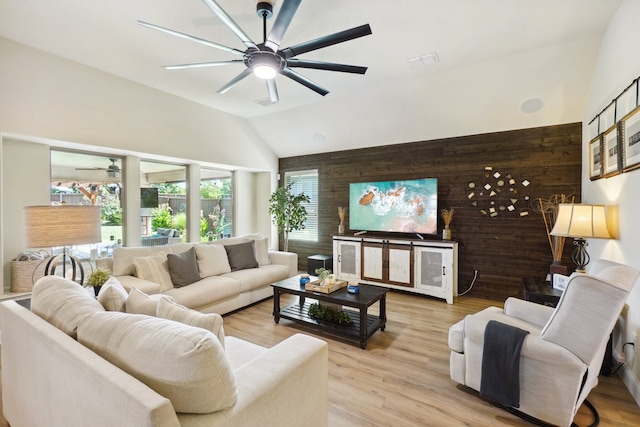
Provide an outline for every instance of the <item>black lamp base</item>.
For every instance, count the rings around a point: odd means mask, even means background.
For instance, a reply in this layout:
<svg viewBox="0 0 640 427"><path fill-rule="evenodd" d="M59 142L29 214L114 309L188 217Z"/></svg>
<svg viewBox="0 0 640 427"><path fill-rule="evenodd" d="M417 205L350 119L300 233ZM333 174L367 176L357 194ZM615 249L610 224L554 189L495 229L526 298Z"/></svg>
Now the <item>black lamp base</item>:
<svg viewBox="0 0 640 427"><path fill-rule="evenodd" d="M66 278L67 266L67 261L71 269L71 277L67 277L69 279L82 285L84 284L84 269L80 260L74 256L69 254L65 251L61 254L57 255L50 258L45 267L44 275L56 275L56 270L61 260L62 260L63 273L62 276Z"/></svg>
<svg viewBox="0 0 640 427"><path fill-rule="evenodd" d="M576 272L584 273L586 271L585 267L590 262L590 258L585 248L588 244L586 240L582 238L574 238L574 243L575 247L574 251L571 256L572 261L576 264Z"/></svg>

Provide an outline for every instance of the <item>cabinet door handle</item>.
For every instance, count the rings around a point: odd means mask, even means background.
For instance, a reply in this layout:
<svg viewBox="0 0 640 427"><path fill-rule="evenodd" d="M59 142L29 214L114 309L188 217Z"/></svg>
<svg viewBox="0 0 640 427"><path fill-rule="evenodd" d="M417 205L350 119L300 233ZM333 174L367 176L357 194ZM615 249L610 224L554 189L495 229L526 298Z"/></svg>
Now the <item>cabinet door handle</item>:
<svg viewBox="0 0 640 427"><path fill-rule="evenodd" d="M442 269L442 275L445 276L446 274L446 268L443 264Z"/></svg>

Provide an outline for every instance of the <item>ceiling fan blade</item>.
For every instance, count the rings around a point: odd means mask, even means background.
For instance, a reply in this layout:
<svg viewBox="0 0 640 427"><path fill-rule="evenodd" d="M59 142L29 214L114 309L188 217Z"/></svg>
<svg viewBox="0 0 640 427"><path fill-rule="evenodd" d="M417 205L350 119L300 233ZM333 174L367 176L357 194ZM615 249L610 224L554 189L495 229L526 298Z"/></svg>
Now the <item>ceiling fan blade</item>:
<svg viewBox="0 0 640 427"><path fill-rule="evenodd" d="M249 68L248 68L238 75L225 85L217 91L217 93L222 94L226 93L229 90L239 82L245 78L253 73L253 71Z"/></svg>
<svg viewBox="0 0 640 427"><path fill-rule="evenodd" d="M179 37L187 39L207 46L216 48L233 54L240 55L244 55L244 52L239 50L200 38L153 24L138 20L138 24L142 26L160 31L169 34Z"/></svg>
<svg viewBox="0 0 640 427"><path fill-rule="evenodd" d="M276 103L279 101L279 97L276 84L274 79L267 79L266 82L269 94L269 96L271 103Z"/></svg>
<svg viewBox="0 0 640 427"><path fill-rule="evenodd" d="M218 17L223 23L229 27L232 31L241 41L247 48L251 48L258 49L257 46L250 38L226 12L220 6L216 1L212 0L202 0Z"/></svg>
<svg viewBox="0 0 640 427"><path fill-rule="evenodd" d="M369 23L361 26L353 28L305 42L286 48L281 51L287 59L301 54L333 45L351 40L368 35L372 34L372 33Z"/></svg>
<svg viewBox="0 0 640 427"><path fill-rule="evenodd" d="M239 63L242 64L245 62L242 60L229 60L227 61L223 61L209 62L199 63L181 64L164 66L165 69L170 70L196 68L210 67L228 65Z"/></svg>
<svg viewBox="0 0 640 427"><path fill-rule="evenodd" d="M265 42L265 46L275 52L277 52L282 39L290 24L302 0L284 0L281 8L276 19L269 35Z"/></svg>
<svg viewBox="0 0 640 427"><path fill-rule="evenodd" d="M323 96L324 96L330 92L328 90L318 85L312 81L296 72L286 67L280 71L280 73L305 86Z"/></svg>
<svg viewBox="0 0 640 427"><path fill-rule="evenodd" d="M318 61L294 59L287 59L287 63L289 67L294 67L333 71L350 73L361 74L365 74L368 68L366 67L342 64Z"/></svg>
<svg viewBox="0 0 640 427"><path fill-rule="evenodd" d="M80 171L80 170L85 171L94 171L107 170L106 168L96 167L79 167L77 168L74 169Z"/></svg>

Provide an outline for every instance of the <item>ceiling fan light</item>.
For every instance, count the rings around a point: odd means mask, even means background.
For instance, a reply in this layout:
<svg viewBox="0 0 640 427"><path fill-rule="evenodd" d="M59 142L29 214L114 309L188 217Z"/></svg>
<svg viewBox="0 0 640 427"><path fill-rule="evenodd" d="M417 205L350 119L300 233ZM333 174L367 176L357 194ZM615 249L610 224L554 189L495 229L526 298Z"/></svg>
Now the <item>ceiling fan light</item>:
<svg viewBox="0 0 640 427"><path fill-rule="evenodd" d="M267 80L267 79L271 79L275 78L276 74L277 74L276 69L269 65L261 64L253 67L253 71L256 77Z"/></svg>

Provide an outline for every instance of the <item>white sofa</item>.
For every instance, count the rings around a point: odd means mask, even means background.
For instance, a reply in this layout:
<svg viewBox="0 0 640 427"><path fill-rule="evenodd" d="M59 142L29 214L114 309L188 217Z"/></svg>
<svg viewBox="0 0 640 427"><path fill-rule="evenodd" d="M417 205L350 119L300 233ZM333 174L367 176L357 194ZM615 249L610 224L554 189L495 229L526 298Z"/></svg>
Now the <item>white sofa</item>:
<svg viewBox="0 0 640 427"><path fill-rule="evenodd" d="M217 335L208 330L163 318L103 310L103 306L84 289L69 280L49 275L35 283L31 311L13 301L0 303L0 319L2 327L2 394L4 415L12 427L98 427L129 426L133 427L294 426L327 426L328 398L327 381L328 349L325 341L298 333L269 349L236 338ZM190 312L187 320L197 316L220 316L200 313L175 305L181 310ZM205 374L215 368L214 373L227 382L214 382ZM206 400L213 400L218 407L206 409L212 404ZM182 412L176 412L176 407L184 408ZM143 323L148 329L139 329Z"/></svg>
<svg viewBox="0 0 640 427"><path fill-rule="evenodd" d="M156 294L163 293L172 297L181 305L203 312L224 314L272 296L273 292L270 284L296 275L298 259L296 253L268 250L268 239L259 234L251 234L204 243L185 243L162 246L144 247L122 247L114 249L112 258L97 259L97 266L108 269L122 284L129 291L134 287L147 294ZM168 254L178 254L185 253L193 248L195 249L199 278L195 283L180 287L174 285L167 259ZM227 248L239 248L239 245L253 245L255 260L257 268L244 268L231 271L234 266L231 258L227 256Z"/></svg>

